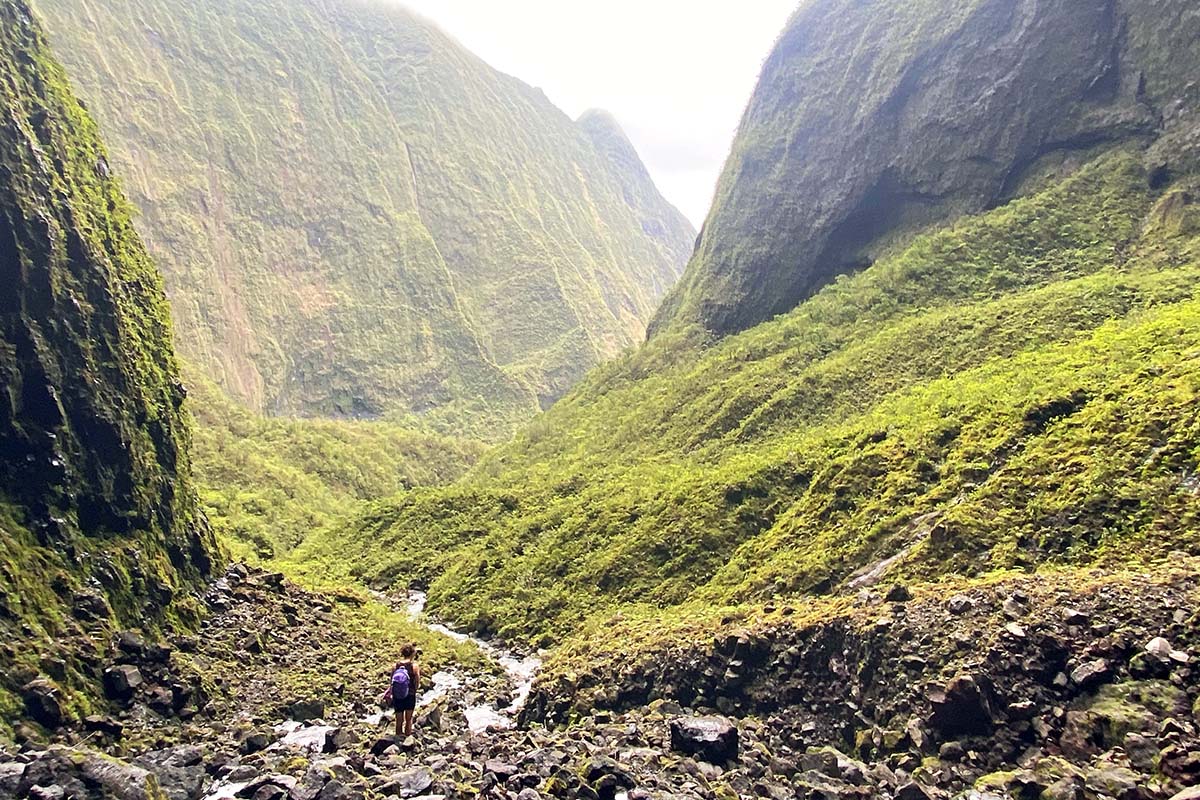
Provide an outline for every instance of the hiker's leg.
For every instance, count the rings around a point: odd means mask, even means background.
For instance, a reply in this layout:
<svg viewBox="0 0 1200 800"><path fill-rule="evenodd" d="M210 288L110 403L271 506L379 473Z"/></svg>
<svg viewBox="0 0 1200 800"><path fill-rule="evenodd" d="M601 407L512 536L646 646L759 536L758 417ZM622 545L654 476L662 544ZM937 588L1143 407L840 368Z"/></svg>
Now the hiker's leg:
<svg viewBox="0 0 1200 800"><path fill-rule="evenodd" d="M404 717L405 735L411 735L413 732L413 721L414 711L410 709L404 712Z"/></svg>
<svg viewBox="0 0 1200 800"><path fill-rule="evenodd" d="M397 710L395 712L395 734L397 738L401 737L403 734L403 729L405 712Z"/></svg>

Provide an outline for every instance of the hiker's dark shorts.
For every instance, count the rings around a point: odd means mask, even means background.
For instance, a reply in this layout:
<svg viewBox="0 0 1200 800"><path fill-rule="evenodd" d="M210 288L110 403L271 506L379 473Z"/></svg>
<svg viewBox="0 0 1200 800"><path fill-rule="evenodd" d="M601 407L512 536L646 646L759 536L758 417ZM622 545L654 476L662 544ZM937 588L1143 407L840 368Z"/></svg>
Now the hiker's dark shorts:
<svg viewBox="0 0 1200 800"><path fill-rule="evenodd" d="M411 693L406 697L393 699L393 709L398 712L415 710L416 702L416 698L415 693Z"/></svg>

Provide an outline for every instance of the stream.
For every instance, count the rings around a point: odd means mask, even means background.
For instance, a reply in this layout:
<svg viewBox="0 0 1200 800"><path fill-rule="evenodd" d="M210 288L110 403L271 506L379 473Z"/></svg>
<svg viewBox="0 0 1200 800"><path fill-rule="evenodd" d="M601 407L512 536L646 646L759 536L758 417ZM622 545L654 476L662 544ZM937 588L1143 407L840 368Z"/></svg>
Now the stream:
<svg viewBox="0 0 1200 800"><path fill-rule="evenodd" d="M506 729L513 727L517 715L527 700L532 684L543 662L535 655L522 657L491 643L454 630L443 624L427 620L425 615L426 593L417 591L409 591L405 600L405 607L410 618L421 623L430 630L460 642L470 642L489 659L500 666L514 688L506 703L466 703L462 709L472 734L483 734L490 728ZM433 673L429 679L433 686L425 690L418 699L418 708L430 705L454 690L469 686L478 680L451 668ZM394 602L387 595L378 594L376 598L386 603Z"/></svg>
<svg viewBox="0 0 1200 800"><path fill-rule="evenodd" d="M405 597L394 597L378 592L371 592L378 601L398 611L406 611L409 617L432 631L449 637L459 642L470 642L484 654L485 658L501 667L513 691L504 700L495 702L479 702L478 697L491 688L488 679L452 668L437 671L428 678L430 684L418 698L418 709L427 707L442 699L461 692L463 713L472 736L486 735L489 730L505 730L515 726L517 715L525 703L542 662L536 655L522 657L487 641L456 631L443 624L428 620L425 615L426 594L411 590ZM319 757L325 747L327 736L338 730L337 726L321 724L308 724L289 719L273 728L279 738L267 750L287 749ZM249 781L218 781L204 796L203 800L234 800L237 793L249 785ZM361 719L372 727L381 727L389 720L391 712L380 711Z"/></svg>

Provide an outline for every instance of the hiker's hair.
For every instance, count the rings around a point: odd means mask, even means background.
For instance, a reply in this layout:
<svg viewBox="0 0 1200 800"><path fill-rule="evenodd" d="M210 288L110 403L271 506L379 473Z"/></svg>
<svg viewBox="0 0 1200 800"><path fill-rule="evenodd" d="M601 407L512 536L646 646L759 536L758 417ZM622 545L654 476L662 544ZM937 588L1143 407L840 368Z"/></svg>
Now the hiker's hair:
<svg viewBox="0 0 1200 800"><path fill-rule="evenodd" d="M400 654L402 658L411 659L415 656L416 650L415 644L407 643L401 647Z"/></svg>

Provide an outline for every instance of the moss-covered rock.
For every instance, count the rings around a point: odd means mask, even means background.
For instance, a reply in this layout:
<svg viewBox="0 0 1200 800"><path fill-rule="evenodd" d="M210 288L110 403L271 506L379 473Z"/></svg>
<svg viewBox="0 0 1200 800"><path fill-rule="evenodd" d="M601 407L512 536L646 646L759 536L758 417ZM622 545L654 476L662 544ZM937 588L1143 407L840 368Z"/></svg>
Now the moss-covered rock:
<svg viewBox="0 0 1200 800"><path fill-rule="evenodd" d="M654 329L693 322L722 335L739 331L787 311L838 276L863 268L921 229L993 206L1079 164L1089 150L1119 142L1138 142L1160 181L1194 169L1200 153L1200 118L1196 113L1200 56L1193 44L1200 35L1200 14L1190 0L1054 0L969 0L896 3L849 0L808 0L795 14L765 65L719 184L716 200L687 273L655 317Z"/></svg>
<svg viewBox="0 0 1200 800"><path fill-rule="evenodd" d="M172 349L170 320L161 280L132 227L126 205L90 117L74 97L25 0L0 2L0 189L0 379L0 639L0 715L18 710L3 698L50 664L62 689L93 687L95 666L72 638L85 624L89 633L100 634L108 623L153 625L169 614L189 616L188 587L209 575L218 551L191 484L188 423L181 409L185 396Z"/></svg>

